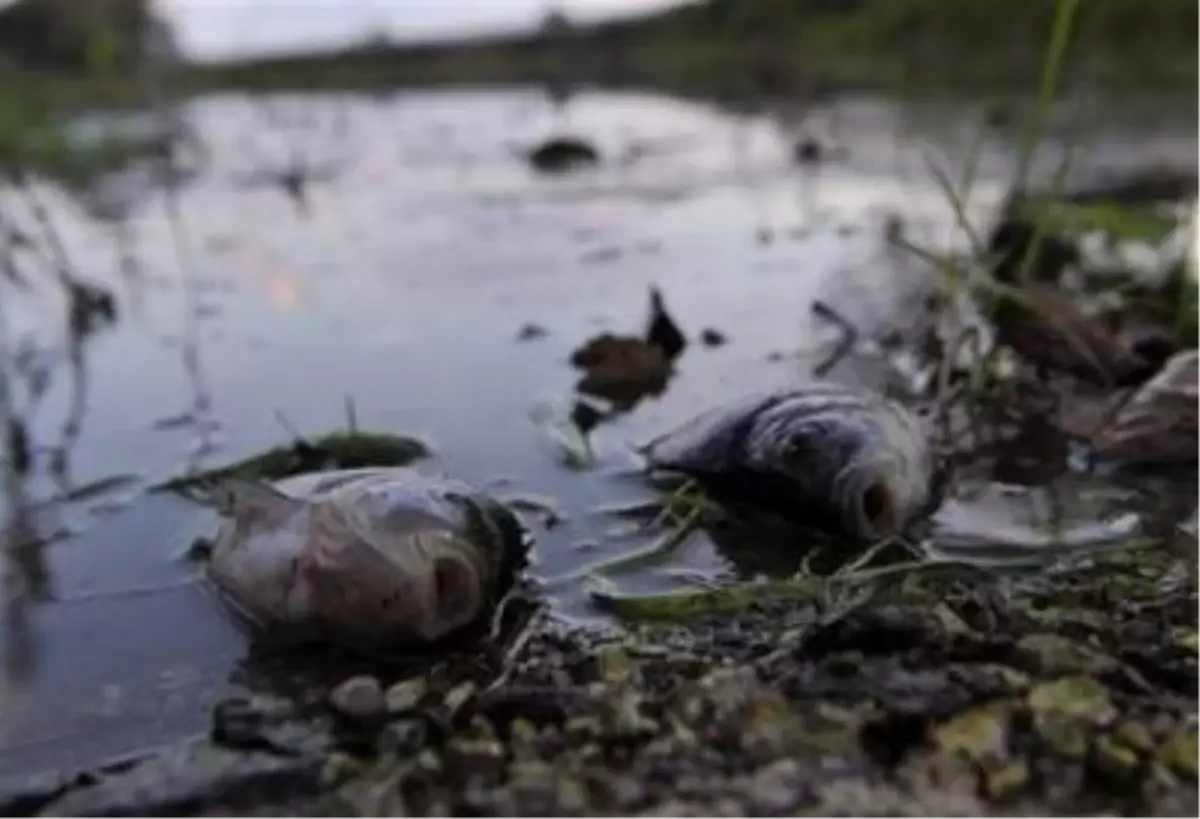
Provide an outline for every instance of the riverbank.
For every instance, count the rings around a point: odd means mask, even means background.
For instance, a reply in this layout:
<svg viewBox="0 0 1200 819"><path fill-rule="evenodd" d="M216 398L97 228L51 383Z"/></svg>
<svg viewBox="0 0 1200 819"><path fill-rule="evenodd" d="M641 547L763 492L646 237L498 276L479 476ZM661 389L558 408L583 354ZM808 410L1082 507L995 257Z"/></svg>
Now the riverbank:
<svg viewBox="0 0 1200 819"><path fill-rule="evenodd" d="M1196 586L1193 539L1108 555L1081 565L1023 578L932 573L874 591L866 601L769 603L735 616L702 617L664 625L633 625L627 633L584 631L545 623L492 669L472 653L449 658L417 676L376 668L391 713L368 704L352 718L328 704L332 685L318 685L290 703L252 695L217 706L212 736L88 776L11 784L3 802L6 814L71 815L267 815L269 810L298 815L579 815L603 813L654 815L766 815L887 813L897 815L1099 814L1190 815L1196 814Z"/></svg>

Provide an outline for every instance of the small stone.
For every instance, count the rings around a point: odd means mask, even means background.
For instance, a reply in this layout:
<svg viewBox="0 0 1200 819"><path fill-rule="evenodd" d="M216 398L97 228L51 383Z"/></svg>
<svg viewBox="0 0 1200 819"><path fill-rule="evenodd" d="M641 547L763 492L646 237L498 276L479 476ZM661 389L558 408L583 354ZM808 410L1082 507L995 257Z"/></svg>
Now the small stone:
<svg viewBox="0 0 1200 819"><path fill-rule="evenodd" d="M381 754L405 758L415 755L424 747L426 738L425 724L423 720L413 719L407 719L394 722L384 727L377 741L377 746Z"/></svg>
<svg viewBox="0 0 1200 819"><path fill-rule="evenodd" d="M801 769L799 763L792 759L783 759L769 765L757 772L750 783L750 789L756 810L769 814L786 815L799 800L801 793Z"/></svg>
<svg viewBox="0 0 1200 819"><path fill-rule="evenodd" d="M983 775L983 789L986 796L991 799L998 800L1008 797L1024 786L1029 781L1029 767L1024 759L1016 759L985 771Z"/></svg>
<svg viewBox="0 0 1200 819"><path fill-rule="evenodd" d="M1154 740L1148 728L1143 723L1130 720L1126 720L1115 726L1112 732L1113 739L1118 743L1141 753L1148 753L1154 750L1155 745Z"/></svg>
<svg viewBox="0 0 1200 819"><path fill-rule="evenodd" d="M1179 775L1193 779L1197 779L1198 745L1198 738L1196 729L1182 729L1176 731L1169 736L1160 748L1157 757L1160 762Z"/></svg>
<svg viewBox="0 0 1200 819"><path fill-rule="evenodd" d="M1025 636L1016 645L1024 663L1044 675L1071 674L1093 674L1113 670L1118 664L1115 659L1083 643L1053 633L1043 633Z"/></svg>
<svg viewBox="0 0 1200 819"><path fill-rule="evenodd" d="M329 696L330 705L341 714L355 720L366 722L378 719L385 713L385 701L383 691L377 678L364 675L345 680L333 689Z"/></svg>
<svg viewBox="0 0 1200 819"><path fill-rule="evenodd" d="M422 676L398 682L389 687L385 696L386 707L389 713L395 714L415 708L428 692L428 682Z"/></svg>
<svg viewBox="0 0 1200 819"><path fill-rule="evenodd" d="M444 699L444 703L451 715L457 714L476 693L476 687L473 682L467 681L452 688L446 695Z"/></svg>
<svg viewBox="0 0 1200 819"><path fill-rule="evenodd" d="M992 703L963 712L933 729L933 741L940 751L951 754L961 754L974 761L1003 758L1007 755L1010 706L1006 703Z"/></svg>
<svg viewBox="0 0 1200 819"><path fill-rule="evenodd" d="M1104 686L1094 679L1087 677L1065 677L1060 679L1036 686L1028 693L1028 703L1035 714L1054 713L1096 724L1106 724L1114 718L1116 711Z"/></svg>
<svg viewBox="0 0 1200 819"><path fill-rule="evenodd" d="M1097 737L1094 748L1094 761L1097 769L1106 776L1121 781L1128 781L1133 778L1138 769L1140 760L1137 753L1131 749L1115 742L1108 736Z"/></svg>
<svg viewBox="0 0 1200 819"><path fill-rule="evenodd" d="M599 678L606 682L615 682L623 680L631 675L633 668L633 664L625 647L618 644L610 644L602 647L598 650L596 656Z"/></svg>
<svg viewBox="0 0 1200 819"><path fill-rule="evenodd" d="M334 751L326 760L320 774L322 786L330 788L337 787L359 774L365 769L364 763L346 753Z"/></svg>
<svg viewBox="0 0 1200 819"><path fill-rule="evenodd" d="M1086 756L1089 739L1089 727L1086 721L1055 711L1035 714L1034 727L1037 733L1048 746L1059 755L1071 759L1081 759Z"/></svg>
<svg viewBox="0 0 1200 819"><path fill-rule="evenodd" d="M720 331L714 328L705 328L701 331L700 338L702 344L709 347L716 347L721 346L727 343L728 339L726 335Z"/></svg>

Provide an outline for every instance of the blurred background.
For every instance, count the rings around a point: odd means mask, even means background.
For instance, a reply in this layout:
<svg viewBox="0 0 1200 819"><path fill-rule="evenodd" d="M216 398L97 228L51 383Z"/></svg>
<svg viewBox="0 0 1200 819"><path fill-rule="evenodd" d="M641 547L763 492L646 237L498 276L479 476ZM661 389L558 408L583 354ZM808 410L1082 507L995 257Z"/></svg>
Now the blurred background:
<svg viewBox="0 0 1200 819"><path fill-rule="evenodd" d="M455 476L553 497L571 523L538 534L538 572L563 573L619 544L589 518L588 508L637 496L602 467L623 466L624 446L699 406L809 375L836 338L815 303L879 338L902 339L938 284L929 260L904 248L965 253L971 246L963 218L984 233L1014 187L1114 185L1130 176L1193 215L1197 152L1197 5L1190 0L1102 0L1047 2L885 0L3 0L0 4L0 422L5 446L3 667L0 671L0 769L13 771L79 764L195 730L244 655L243 641L186 586L178 552L193 524L190 510L146 489L167 478L344 426L349 404L360 427L423 437ZM637 340L647 321L652 286L690 346L669 368L634 357L580 368L575 351L598 336ZM1195 236L1170 225L1109 259L1163 287ZM711 575L730 570L719 549L705 541L686 553L686 569ZM839 365L830 376L886 386L884 368L872 359ZM583 431L592 468L563 463L563 438ZM648 573L635 588L670 588L672 576ZM562 612L589 617L584 600L559 599ZM1195 346L1194 277L1185 339Z"/></svg>

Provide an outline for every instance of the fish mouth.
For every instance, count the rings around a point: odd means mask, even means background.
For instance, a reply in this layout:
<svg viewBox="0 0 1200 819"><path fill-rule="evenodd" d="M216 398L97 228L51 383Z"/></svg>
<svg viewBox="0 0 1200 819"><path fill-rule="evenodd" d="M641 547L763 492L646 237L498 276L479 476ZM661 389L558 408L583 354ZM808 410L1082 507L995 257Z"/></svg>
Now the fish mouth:
<svg viewBox="0 0 1200 819"><path fill-rule="evenodd" d="M470 544L453 539L438 542L430 551L424 592L425 604L421 630L425 639L433 641L473 622L483 609L484 580L481 568L481 558Z"/></svg>
<svg viewBox="0 0 1200 819"><path fill-rule="evenodd" d="M882 478L876 478L868 483L859 496L856 504L861 527L868 535L878 537L895 532L897 520L894 498L887 484Z"/></svg>

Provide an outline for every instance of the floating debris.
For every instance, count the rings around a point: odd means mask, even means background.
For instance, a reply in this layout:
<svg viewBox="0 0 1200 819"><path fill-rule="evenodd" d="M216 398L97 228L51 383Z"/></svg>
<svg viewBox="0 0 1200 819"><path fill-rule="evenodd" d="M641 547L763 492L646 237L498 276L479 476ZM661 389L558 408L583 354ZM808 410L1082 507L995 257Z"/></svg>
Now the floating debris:
<svg viewBox="0 0 1200 819"><path fill-rule="evenodd" d="M525 559L525 533L516 518L504 506L457 481L423 475L409 468L336 470L295 477L277 485L234 478L226 479L217 490L217 508L227 519L218 535L208 567L208 576L235 610L267 632L288 638L321 639L360 645L432 643L479 620L507 590Z"/></svg>
<svg viewBox="0 0 1200 819"><path fill-rule="evenodd" d="M682 354L687 344L686 338L666 309L662 294L658 286L653 286L650 291L650 313L646 333L646 342L662 350L668 359L673 360Z"/></svg>
<svg viewBox="0 0 1200 819"><path fill-rule="evenodd" d="M730 500L771 513L808 528L839 531L869 540L900 534L935 502L933 453L924 423L898 403L872 392L830 383L816 383L764 396L755 396L705 413L685 425L650 442L642 449L652 468L682 473L696 480L716 500Z"/></svg>
<svg viewBox="0 0 1200 819"><path fill-rule="evenodd" d="M665 308L662 294L656 286L650 290L650 311L644 336L640 338L603 333L592 338L572 354L571 364L587 372L576 386L578 392L607 399L622 409L629 409L646 396L662 394L673 374L672 362L686 349L687 339Z"/></svg>
<svg viewBox="0 0 1200 819"><path fill-rule="evenodd" d="M526 342L536 340L544 337L548 334L548 330L544 327L535 323L527 323L520 328L517 334L517 340L521 342Z"/></svg>
<svg viewBox="0 0 1200 819"><path fill-rule="evenodd" d="M565 136L548 139L528 152L527 158L533 168L541 172L552 173L560 173L594 165L600 161L599 152L591 143L581 138Z"/></svg>

